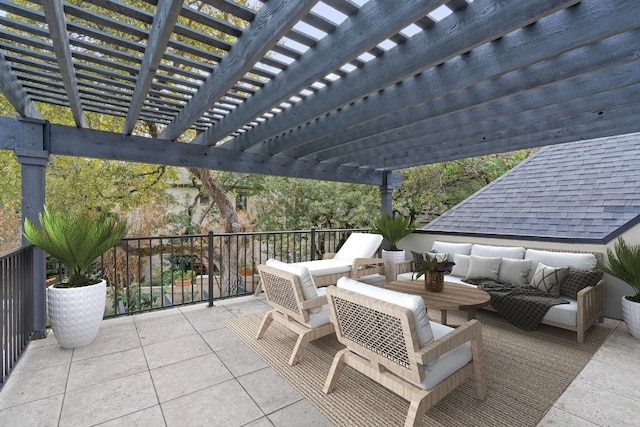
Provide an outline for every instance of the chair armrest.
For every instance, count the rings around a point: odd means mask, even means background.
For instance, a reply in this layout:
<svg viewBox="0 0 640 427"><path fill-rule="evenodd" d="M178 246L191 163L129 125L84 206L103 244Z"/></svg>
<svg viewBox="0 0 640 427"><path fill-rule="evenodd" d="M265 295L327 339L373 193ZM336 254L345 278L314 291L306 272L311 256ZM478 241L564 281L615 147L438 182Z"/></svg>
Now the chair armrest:
<svg viewBox="0 0 640 427"><path fill-rule="evenodd" d="M352 266L353 270L363 266L374 265L382 264L385 265L386 261L385 259L381 258L355 258L353 261Z"/></svg>
<svg viewBox="0 0 640 427"><path fill-rule="evenodd" d="M395 264L395 270L396 274L406 273L408 272L412 272L413 270L414 261L410 260L406 260L408 261L403 261ZM396 280L395 277L394 280Z"/></svg>
<svg viewBox="0 0 640 427"><path fill-rule="evenodd" d="M307 309L316 307L320 307L326 304L328 304L328 299L326 295L321 295L316 297L309 300L306 300L302 302L301 307L303 309Z"/></svg>
<svg viewBox="0 0 640 427"><path fill-rule="evenodd" d="M587 295L594 293L604 292L604 280L600 280L596 285L592 286L588 286L584 288L577 293L577 300L581 300L582 299L587 298Z"/></svg>
<svg viewBox="0 0 640 427"><path fill-rule="evenodd" d="M475 319L469 321L443 337L430 343L416 352L416 356L423 365L433 360L447 352L452 350L465 343L482 337L481 323Z"/></svg>

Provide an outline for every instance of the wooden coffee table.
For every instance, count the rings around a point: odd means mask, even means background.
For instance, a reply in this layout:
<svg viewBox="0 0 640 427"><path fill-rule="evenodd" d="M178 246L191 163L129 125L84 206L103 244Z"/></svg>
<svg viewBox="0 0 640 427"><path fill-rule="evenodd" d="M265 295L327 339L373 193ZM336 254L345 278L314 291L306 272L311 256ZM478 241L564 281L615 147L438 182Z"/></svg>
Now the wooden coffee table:
<svg viewBox="0 0 640 427"><path fill-rule="evenodd" d="M393 281L386 284L386 289L417 295L422 297L427 308L438 309L441 313L441 323L447 325L447 310L456 310L467 311L468 315L468 320L474 319L476 315L476 309L489 305L491 297L488 293L474 287L444 281L444 289L440 292L434 292L425 289L424 280L413 280L411 281Z"/></svg>

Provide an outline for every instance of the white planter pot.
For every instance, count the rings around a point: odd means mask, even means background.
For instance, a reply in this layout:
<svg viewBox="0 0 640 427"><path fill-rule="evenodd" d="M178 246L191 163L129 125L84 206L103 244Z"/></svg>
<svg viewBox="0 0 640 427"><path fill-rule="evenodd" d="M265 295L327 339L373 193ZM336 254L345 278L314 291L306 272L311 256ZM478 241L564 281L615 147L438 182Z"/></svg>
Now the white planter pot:
<svg viewBox="0 0 640 427"><path fill-rule="evenodd" d="M57 340L61 347L71 349L85 346L93 342L99 330L104 314L106 299L106 280L102 281L96 284L77 288L57 288L53 285L47 288L48 296L48 311L53 331Z"/></svg>
<svg viewBox="0 0 640 427"><path fill-rule="evenodd" d="M622 310L623 318L626 324L628 330L630 334L636 338L640 339L640 303L627 300L623 295L622 300Z"/></svg>
<svg viewBox="0 0 640 427"><path fill-rule="evenodd" d="M401 262L405 261L405 252L404 250L394 251L388 251L383 249L382 252L382 258L387 260L389 263L389 265L393 265L399 262Z"/></svg>

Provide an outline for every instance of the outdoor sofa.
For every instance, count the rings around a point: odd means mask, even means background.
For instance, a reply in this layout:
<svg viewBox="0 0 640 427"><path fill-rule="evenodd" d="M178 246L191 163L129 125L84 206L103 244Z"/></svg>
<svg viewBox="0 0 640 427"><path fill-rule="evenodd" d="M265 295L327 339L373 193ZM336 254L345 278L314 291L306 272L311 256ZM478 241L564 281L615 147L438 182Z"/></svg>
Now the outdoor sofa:
<svg viewBox="0 0 640 427"><path fill-rule="evenodd" d="M470 243L455 243L435 241L428 253L447 254L446 259L456 263L450 274L445 275L444 280L450 282L471 286L469 279L490 278L497 282L513 284L521 286L530 286L539 268L538 279L545 276L561 281L552 287L558 298L569 302L555 305L545 314L540 323L565 329L576 332L578 342L584 341L586 331L597 321L601 323L604 319L604 282L601 278L601 273L595 270L597 263L603 259L601 253L554 250L553 251L522 247L494 246ZM396 264L397 280L410 280L416 276L413 270L414 260ZM568 273L562 277L555 276L556 268L565 268Z"/></svg>

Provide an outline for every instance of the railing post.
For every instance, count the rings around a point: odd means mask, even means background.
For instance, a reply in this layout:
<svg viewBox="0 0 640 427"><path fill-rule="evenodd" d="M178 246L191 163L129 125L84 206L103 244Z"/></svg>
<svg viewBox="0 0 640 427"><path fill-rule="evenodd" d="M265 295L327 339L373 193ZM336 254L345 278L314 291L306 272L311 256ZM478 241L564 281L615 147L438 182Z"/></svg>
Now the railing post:
<svg viewBox="0 0 640 427"><path fill-rule="evenodd" d="M315 247L316 249L316 236L315 229L313 226L310 231L311 239L311 260L315 260L316 256Z"/></svg>
<svg viewBox="0 0 640 427"><path fill-rule="evenodd" d="M214 265L214 236L213 231L209 231L208 236L208 265L207 272L209 293L208 294L208 307L212 307L214 305L213 302L214 294L213 296L214 284L214 280L213 273L212 269Z"/></svg>

